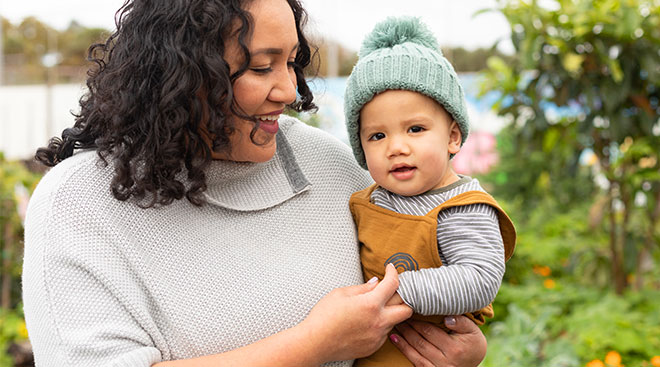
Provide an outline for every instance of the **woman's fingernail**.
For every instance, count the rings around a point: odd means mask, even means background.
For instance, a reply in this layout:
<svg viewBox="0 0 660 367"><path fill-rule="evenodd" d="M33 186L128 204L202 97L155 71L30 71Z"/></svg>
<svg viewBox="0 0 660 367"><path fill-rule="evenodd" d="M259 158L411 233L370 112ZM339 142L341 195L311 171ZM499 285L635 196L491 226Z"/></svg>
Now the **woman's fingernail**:
<svg viewBox="0 0 660 367"><path fill-rule="evenodd" d="M456 318L453 316L446 316L445 319L445 324L449 326L453 326L456 325Z"/></svg>
<svg viewBox="0 0 660 367"><path fill-rule="evenodd" d="M394 343L396 344L399 343L400 340L398 336L394 334L391 334L390 336L390 340Z"/></svg>
<svg viewBox="0 0 660 367"><path fill-rule="evenodd" d="M378 280L378 279L375 275L374 277L370 279L367 283L369 284L373 284L377 282Z"/></svg>

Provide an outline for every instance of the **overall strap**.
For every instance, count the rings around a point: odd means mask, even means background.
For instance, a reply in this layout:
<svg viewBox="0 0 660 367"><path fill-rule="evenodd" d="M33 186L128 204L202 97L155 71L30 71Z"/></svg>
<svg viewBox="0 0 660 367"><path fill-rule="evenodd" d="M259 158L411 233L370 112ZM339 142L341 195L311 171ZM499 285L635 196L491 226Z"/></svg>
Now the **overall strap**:
<svg viewBox="0 0 660 367"><path fill-rule="evenodd" d="M353 193L351 199L355 198L356 199L370 201L371 194L372 194L374 190L378 187L378 185L374 183L366 188L357 192Z"/></svg>
<svg viewBox="0 0 660 367"><path fill-rule="evenodd" d="M426 215L436 219L440 211L454 207L476 204L486 204L496 209L501 233L505 249L505 260L508 260L514 252L516 239L516 232L513 223L507 214L499 205L495 199L489 194L482 191L473 190L462 193L451 198L429 212Z"/></svg>

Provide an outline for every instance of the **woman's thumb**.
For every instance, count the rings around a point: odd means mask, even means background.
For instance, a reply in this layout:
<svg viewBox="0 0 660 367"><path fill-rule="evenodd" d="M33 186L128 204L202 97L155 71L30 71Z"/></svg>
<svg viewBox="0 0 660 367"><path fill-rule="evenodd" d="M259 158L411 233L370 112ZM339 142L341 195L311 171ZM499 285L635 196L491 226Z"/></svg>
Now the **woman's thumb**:
<svg viewBox="0 0 660 367"><path fill-rule="evenodd" d="M448 328L457 334L468 334L476 332L479 330L476 324L468 318L464 316L446 316L444 322L447 328Z"/></svg>
<svg viewBox="0 0 660 367"><path fill-rule="evenodd" d="M372 290L378 285L379 281L378 277L373 277L368 281L362 284L352 286L348 287L345 288L348 295L357 295L366 293Z"/></svg>

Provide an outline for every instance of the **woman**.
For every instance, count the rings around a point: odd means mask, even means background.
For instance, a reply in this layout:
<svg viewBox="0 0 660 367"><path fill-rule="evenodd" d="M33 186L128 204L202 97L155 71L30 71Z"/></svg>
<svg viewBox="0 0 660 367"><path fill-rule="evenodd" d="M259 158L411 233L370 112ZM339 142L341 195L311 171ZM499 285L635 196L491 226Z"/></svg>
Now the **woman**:
<svg viewBox="0 0 660 367"><path fill-rule="evenodd" d="M301 70L310 63L310 48L302 32L304 12L297 0L264 0L242 1L181 0L165 2L128 1L120 11L116 32L105 44L93 46L91 54L98 66L88 79L89 93L83 97L75 126L37 153L38 160L55 167L42 179L31 200L26 221L24 277L24 305L27 325L38 366L92 366L317 365L325 363L348 366L353 358L368 355L382 345L392 327L411 316L407 307L387 305L398 285L396 271L389 265L385 279L359 285L361 277L354 230L347 204L349 194L370 183L365 173L356 166L347 147L324 133L281 115L287 104L301 111L315 107ZM485 338L475 326L461 317L454 319L455 335L424 324L401 324L392 339L418 365L476 366L485 354Z"/></svg>

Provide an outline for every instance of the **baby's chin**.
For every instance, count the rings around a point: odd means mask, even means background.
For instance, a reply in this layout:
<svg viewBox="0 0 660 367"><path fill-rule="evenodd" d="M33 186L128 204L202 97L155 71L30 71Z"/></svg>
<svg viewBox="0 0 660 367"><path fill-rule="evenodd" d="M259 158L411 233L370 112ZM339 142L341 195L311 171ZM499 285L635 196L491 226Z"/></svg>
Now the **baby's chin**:
<svg viewBox="0 0 660 367"><path fill-rule="evenodd" d="M401 187L401 185L397 186L389 185L378 185L393 193L398 195L405 196L414 196L422 194L432 189L432 187L428 188L412 187Z"/></svg>

